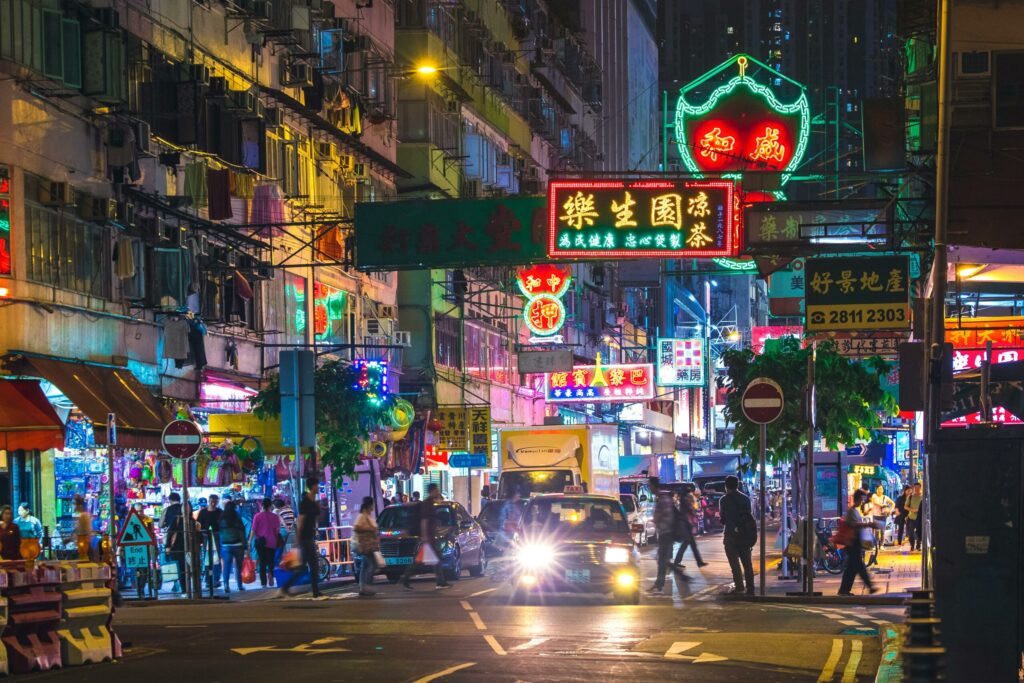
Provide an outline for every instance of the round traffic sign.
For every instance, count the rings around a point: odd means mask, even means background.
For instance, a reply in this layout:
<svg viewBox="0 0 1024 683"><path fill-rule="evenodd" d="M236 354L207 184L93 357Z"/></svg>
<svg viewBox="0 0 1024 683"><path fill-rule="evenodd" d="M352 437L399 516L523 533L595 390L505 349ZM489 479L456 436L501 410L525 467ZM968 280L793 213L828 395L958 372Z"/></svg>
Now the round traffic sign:
<svg viewBox="0 0 1024 683"><path fill-rule="evenodd" d="M165 426L161 438L163 449L174 458L183 459L191 457L199 451L202 445L203 435L199 425L194 422L186 420L174 420Z"/></svg>
<svg viewBox="0 0 1024 683"><path fill-rule="evenodd" d="M761 377L752 380L744 391L741 401L741 408L746 418L751 422L758 424L767 424L773 422L781 415L784 404L784 397L781 387L771 379Z"/></svg>

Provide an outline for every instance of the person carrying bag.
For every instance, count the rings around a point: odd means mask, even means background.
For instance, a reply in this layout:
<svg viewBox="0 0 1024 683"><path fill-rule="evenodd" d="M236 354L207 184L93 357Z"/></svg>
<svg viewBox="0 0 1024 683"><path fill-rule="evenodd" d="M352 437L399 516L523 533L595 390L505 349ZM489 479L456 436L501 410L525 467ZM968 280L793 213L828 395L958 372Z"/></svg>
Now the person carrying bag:
<svg viewBox="0 0 1024 683"><path fill-rule="evenodd" d="M384 559L380 551L379 528L373 516L374 504L374 499L368 496L363 498L359 514L353 528L356 550L361 557L362 565L359 574L359 597L371 597L376 593L368 588L372 583L374 574L377 568L384 565Z"/></svg>

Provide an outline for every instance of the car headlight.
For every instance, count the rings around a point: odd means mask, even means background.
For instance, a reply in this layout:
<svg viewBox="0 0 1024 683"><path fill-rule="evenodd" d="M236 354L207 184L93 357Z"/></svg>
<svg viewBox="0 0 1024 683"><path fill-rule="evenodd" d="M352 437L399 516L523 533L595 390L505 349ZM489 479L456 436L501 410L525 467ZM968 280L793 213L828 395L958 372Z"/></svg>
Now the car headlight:
<svg viewBox="0 0 1024 683"><path fill-rule="evenodd" d="M551 565L555 558L555 554L554 550L550 545L542 544L528 544L521 547L517 554L518 563L525 568L536 569L540 569Z"/></svg>
<svg viewBox="0 0 1024 683"><path fill-rule="evenodd" d="M628 548L611 546L612 547L607 547L605 551L604 562L608 564L618 564L627 563L629 560L629 552Z"/></svg>

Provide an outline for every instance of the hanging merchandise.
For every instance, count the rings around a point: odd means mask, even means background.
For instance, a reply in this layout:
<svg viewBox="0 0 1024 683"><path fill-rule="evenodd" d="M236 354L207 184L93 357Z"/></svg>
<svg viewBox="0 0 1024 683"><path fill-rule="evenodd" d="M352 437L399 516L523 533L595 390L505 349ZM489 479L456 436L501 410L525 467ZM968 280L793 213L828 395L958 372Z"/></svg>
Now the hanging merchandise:
<svg viewBox="0 0 1024 683"><path fill-rule="evenodd" d="M395 429L408 429L415 417L415 408L410 402L404 399L398 399L390 411L390 418L392 425Z"/></svg>

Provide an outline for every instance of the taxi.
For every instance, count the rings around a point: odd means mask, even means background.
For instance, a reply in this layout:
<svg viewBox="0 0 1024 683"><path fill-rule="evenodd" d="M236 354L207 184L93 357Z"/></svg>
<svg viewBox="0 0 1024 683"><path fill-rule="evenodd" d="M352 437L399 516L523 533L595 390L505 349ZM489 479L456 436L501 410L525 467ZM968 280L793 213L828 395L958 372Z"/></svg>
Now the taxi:
<svg viewBox="0 0 1024 683"><path fill-rule="evenodd" d="M514 561L511 576L513 602L524 602L531 595L543 593L572 592L612 594L620 604L639 604L639 556L633 541L632 530L619 498L610 496L569 492L561 494L546 494L531 498L524 511L512 550Z"/></svg>

